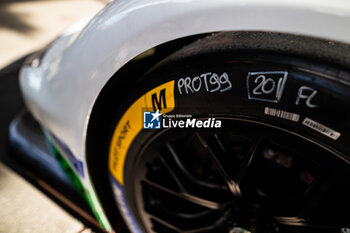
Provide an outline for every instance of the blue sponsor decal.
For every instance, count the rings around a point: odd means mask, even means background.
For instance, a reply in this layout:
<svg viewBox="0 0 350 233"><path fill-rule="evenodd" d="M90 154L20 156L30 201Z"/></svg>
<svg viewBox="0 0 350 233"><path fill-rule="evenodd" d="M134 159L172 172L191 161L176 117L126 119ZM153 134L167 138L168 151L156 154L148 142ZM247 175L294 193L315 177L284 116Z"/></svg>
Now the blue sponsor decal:
<svg viewBox="0 0 350 233"><path fill-rule="evenodd" d="M160 129L161 127L161 114L158 109L157 111L152 112L148 111L145 111L143 114L143 128L146 129Z"/></svg>
<svg viewBox="0 0 350 233"><path fill-rule="evenodd" d="M66 156L71 164L74 168L77 173L82 177L84 177L84 166L82 161L81 161L77 158L74 155L65 143L63 142L54 135L51 132L50 135L55 141L58 145L63 151Z"/></svg>
<svg viewBox="0 0 350 233"><path fill-rule="evenodd" d="M112 182L113 191L121 214L123 217L129 229L132 233L141 233L141 231L137 225L136 222L133 217L127 203L125 193L123 188L119 183L113 176L114 175L110 175L110 178Z"/></svg>

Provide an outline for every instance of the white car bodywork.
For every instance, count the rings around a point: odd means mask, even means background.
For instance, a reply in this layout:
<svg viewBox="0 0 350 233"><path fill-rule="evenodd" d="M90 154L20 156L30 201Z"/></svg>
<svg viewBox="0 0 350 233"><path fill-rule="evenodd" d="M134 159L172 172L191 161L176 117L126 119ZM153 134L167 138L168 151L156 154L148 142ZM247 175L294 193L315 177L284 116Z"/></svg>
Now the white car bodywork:
<svg viewBox="0 0 350 233"><path fill-rule="evenodd" d="M134 0L119 0L111 3L88 23L83 23L68 31L53 43L45 55L39 65L26 66L21 69L20 82L25 101L30 111L41 124L52 132L65 143L76 157L83 161L85 167L86 136L89 117L95 102L103 87L116 71L139 54L158 45L180 38L196 34L221 31L269 31L290 33L350 43L350 2L346 0L262 0ZM93 191L93 187L88 175L81 179L84 185L92 191L95 204L102 215L103 212ZM109 223L105 227L110 230Z"/></svg>

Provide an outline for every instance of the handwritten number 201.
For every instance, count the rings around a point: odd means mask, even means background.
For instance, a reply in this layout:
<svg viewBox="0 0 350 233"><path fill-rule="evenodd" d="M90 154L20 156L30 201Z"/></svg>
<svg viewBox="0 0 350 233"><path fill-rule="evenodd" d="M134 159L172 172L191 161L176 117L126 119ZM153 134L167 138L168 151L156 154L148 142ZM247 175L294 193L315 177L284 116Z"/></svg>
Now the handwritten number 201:
<svg viewBox="0 0 350 233"><path fill-rule="evenodd" d="M254 83L258 83L258 84L253 90L253 94L256 95L266 94L270 94L275 90L276 84L274 80L270 78L267 78L263 75L259 75L254 81ZM278 96L279 92L283 79L284 78L280 78L278 81L277 86L276 96Z"/></svg>

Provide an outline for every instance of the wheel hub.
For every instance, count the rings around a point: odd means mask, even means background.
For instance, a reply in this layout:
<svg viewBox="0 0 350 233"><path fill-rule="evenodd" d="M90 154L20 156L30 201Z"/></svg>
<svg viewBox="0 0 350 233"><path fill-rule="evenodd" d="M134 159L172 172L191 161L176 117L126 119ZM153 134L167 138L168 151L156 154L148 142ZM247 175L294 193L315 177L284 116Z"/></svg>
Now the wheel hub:
<svg viewBox="0 0 350 233"><path fill-rule="evenodd" d="M266 232L276 232L271 229L273 225L271 218L267 219L266 215L260 207L256 204L250 204L252 203L246 204L241 203L237 205L230 208L228 212L227 221L234 227L230 230L234 230L233 232L255 233Z"/></svg>

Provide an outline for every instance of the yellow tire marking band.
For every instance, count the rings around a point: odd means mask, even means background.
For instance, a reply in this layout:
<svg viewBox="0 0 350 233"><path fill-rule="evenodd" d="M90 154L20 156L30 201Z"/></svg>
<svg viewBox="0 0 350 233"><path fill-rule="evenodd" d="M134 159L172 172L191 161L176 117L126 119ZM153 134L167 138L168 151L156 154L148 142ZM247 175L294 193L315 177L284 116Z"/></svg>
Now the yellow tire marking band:
<svg viewBox="0 0 350 233"><path fill-rule="evenodd" d="M136 136L143 128L143 111L155 111L159 109L162 114L168 113L173 110L175 106L174 91L174 85L175 81L173 80L157 87L149 91L134 102L126 111L118 123L113 135L109 151L109 167L110 171L116 180L122 185L124 184L124 166L126 155L131 144Z"/></svg>

